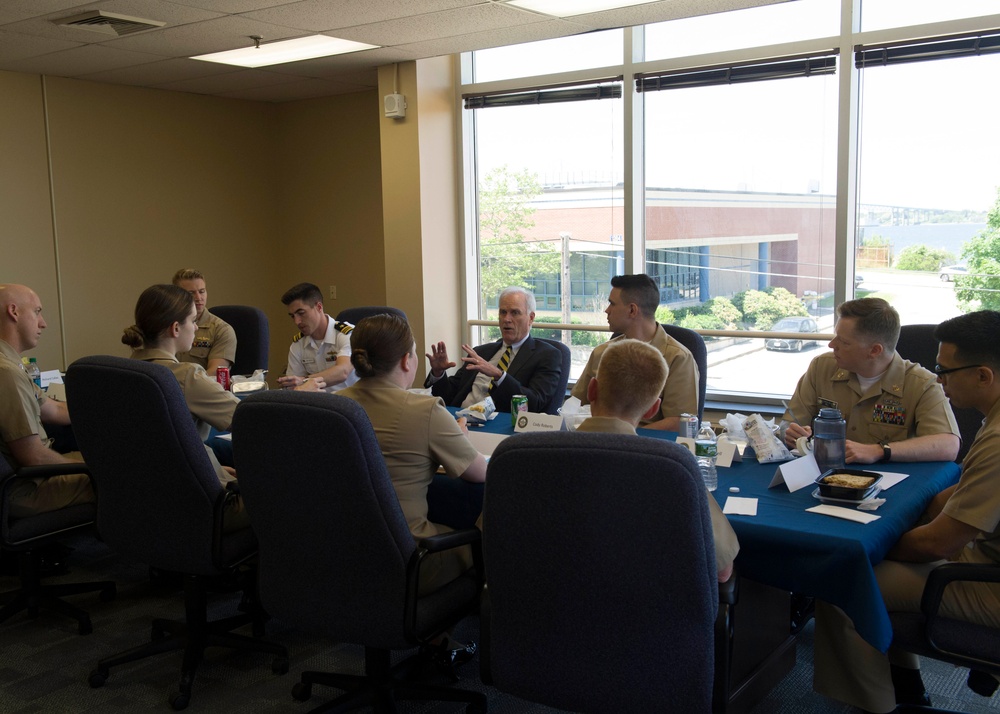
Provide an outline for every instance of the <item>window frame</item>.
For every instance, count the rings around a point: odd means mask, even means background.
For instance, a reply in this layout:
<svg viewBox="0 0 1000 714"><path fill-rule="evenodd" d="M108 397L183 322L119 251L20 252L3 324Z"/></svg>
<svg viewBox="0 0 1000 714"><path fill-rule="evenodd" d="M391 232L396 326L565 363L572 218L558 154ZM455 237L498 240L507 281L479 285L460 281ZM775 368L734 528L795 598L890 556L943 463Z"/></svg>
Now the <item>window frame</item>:
<svg viewBox="0 0 1000 714"><path fill-rule="evenodd" d="M623 76L625 178L624 272L645 272L643 138L643 93L636 90L636 80L643 75L675 73L720 66L758 63L783 58L836 53L838 93L835 122L837 127L834 304L840 304L854 295L854 247L857 231L860 70L855 63L855 51L860 47L897 44L925 39L996 32L1000 25L1000 14L971 17L939 22L861 31L861 0L840 0L840 31L838 35L706 54L649 61L643 61L644 26L624 28L622 60L620 65L473 84L473 53L465 53L456 57L458 81L455 103L461 117L461 208L465 229L463 299L465 305L466 335L470 340L477 325L485 324L478 312L478 250L474 112L462 109L462 96L531 90L546 86L605 81L610 77ZM779 404L779 396L709 390L709 400L730 403ZM717 331L703 331L707 336Z"/></svg>

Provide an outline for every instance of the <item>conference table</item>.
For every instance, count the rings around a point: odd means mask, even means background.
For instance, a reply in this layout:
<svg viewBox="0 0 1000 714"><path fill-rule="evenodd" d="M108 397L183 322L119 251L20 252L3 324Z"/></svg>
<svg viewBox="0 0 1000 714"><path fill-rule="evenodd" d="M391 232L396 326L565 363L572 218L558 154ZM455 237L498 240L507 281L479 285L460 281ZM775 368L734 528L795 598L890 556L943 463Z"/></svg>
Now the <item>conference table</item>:
<svg viewBox="0 0 1000 714"><path fill-rule="evenodd" d="M758 464L751 450L747 450L744 460L718 469L719 487L712 495L723 508L730 495L758 499L756 516L728 515L741 547L736 562L739 575L784 591L814 596L841 608L853 621L861 637L884 652L891 642L892 633L887 611L879 593L873 569L903 533L912 527L935 494L957 482L961 470L955 462L893 463L865 466L869 470L908 474L906 478L878 495L886 501L874 513L879 519L866 524L805 511L820 504L811 485L791 493L784 484L768 488L778 464ZM514 433L508 414L502 413L485 425L470 427L470 431L501 436ZM677 433L638 429L640 436L674 440ZM730 494L731 486L739 489L739 494Z"/></svg>

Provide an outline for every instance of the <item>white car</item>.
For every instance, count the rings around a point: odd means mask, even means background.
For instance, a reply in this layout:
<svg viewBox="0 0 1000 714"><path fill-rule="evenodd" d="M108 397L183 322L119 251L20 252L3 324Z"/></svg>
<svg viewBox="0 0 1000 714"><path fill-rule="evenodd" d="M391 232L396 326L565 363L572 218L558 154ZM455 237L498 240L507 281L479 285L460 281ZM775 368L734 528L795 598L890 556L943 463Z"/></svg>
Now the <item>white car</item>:
<svg viewBox="0 0 1000 714"><path fill-rule="evenodd" d="M939 272L939 277L941 281L948 282L954 281L956 276L968 275L967 267L962 265L953 265L942 267Z"/></svg>

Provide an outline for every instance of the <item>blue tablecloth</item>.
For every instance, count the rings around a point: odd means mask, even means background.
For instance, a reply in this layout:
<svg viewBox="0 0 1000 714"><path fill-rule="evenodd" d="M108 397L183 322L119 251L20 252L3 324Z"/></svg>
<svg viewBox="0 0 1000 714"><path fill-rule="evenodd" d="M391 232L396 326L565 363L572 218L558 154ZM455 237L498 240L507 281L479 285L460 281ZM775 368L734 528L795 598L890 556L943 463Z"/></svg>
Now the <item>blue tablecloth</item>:
<svg viewBox="0 0 1000 714"><path fill-rule="evenodd" d="M900 536L912 527L935 494L957 482L961 469L954 462L894 463L873 465L866 468L889 472L906 473L910 476L881 495L887 500L875 513L879 519L867 525L805 511L820 503L812 494L812 486L790 493L784 485L769 489L768 485L777 468L775 464L760 465L750 454L748 460L719 470L719 488L713 495L723 507L733 485L740 488L738 496L758 498L757 516L728 516L742 546L736 561L739 572L748 578L785 590L814 596L840 607L851 617L857 630L865 640L882 651L887 650L892 638L890 621L878 590L873 570ZM508 414L499 414L494 420L476 428L493 433L513 433ZM674 440L677 433L639 429L640 435Z"/></svg>

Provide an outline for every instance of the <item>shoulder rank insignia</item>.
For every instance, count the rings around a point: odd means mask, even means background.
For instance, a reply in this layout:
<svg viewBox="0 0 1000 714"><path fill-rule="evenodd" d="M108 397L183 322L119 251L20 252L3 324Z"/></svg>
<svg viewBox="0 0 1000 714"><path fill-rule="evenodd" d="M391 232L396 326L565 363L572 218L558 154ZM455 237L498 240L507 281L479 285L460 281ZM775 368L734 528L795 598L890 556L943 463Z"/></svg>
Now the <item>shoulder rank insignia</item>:
<svg viewBox="0 0 1000 714"><path fill-rule="evenodd" d="M350 323L342 321L335 321L334 325L334 329L344 334L351 334L354 328L354 325Z"/></svg>
<svg viewBox="0 0 1000 714"><path fill-rule="evenodd" d="M292 343L295 343L302 339L304 336L301 332L297 332L293 335L292 339Z"/></svg>

